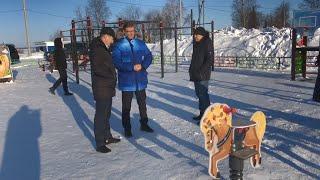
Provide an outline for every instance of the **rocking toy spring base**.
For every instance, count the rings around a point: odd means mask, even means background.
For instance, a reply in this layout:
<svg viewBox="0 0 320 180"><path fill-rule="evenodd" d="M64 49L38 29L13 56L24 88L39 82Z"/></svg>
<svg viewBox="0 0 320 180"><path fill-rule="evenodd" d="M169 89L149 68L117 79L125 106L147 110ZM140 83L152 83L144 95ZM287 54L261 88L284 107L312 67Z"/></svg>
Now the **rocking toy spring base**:
<svg viewBox="0 0 320 180"><path fill-rule="evenodd" d="M230 176L229 176L231 180L242 180L243 178L243 172L244 164L244 160L237 157L231 155L229 158L229 164L230 172Z"/></svg>

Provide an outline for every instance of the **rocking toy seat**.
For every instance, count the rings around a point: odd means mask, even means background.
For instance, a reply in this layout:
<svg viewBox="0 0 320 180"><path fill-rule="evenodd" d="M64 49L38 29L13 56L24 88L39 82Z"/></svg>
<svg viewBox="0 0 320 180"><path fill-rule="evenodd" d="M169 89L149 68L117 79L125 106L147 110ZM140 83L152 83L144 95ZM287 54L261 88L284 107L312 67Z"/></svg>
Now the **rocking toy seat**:
<svg viewBox="0 0 320 180"><path fill-rule="evenodd" d="M237 129L242 129L256 126L256 123L253 121L249 121L251 120L244 117L241 117L237 115L234 115L234 119L232 121L232 127L231 127L234 132ZM248 147L244 147L244 148L239 149L233 152L231 150L231 155L243 160L247 159L259 153L259 152L254 149Z"/></svg>
<svg viewBox="0 0 320 180"><path fill-rule="evenodd" d="M259 153L259 152L254 149L253 149L246 147L245 148L238 150L234 152L230 152L232 153L229 155L234 156L240 159L245 160Z"/></svg>
<svg viewBox="0 0 320 180"><path fill-rule="evenodd" d="M242 128L246 128L251 127L256 125L257 124L253 121L251 121L248 119L246 119L246 120L242 117L233 116L235 117L232 117L236 119L232 119L232 126L231 128L235 129Z"/></svg>

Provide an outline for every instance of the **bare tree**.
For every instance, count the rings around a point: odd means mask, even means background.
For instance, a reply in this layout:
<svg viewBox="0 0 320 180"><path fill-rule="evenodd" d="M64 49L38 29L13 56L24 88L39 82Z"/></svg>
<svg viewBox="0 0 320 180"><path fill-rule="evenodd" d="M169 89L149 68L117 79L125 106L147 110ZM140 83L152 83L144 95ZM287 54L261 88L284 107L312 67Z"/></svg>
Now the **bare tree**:
<svg viewBox="0 0 320 180"><path fill-rule="evenodd" d="M111 13L111 12L108 6L107 5L106 0L88 0L88 3L85 9L86 9L86 15L89 15L93 20L93 24L94 24L99 27L100 27L101 23L103 20L107 20L110 17Z"/></svg>
<svg viewBox="0 0 320 180"><path fill-rule="evenodd" d="M312 10L316 10L318 9L319 11L320 7L320 0L303 0L300 4L300 9Z"/></svg>
<svg viewBox="0 0 320 180"><path fill-rule="evenodd" d="M252 7L252 8L249 13L248 16L249 14L248 19L247 28L251 29L252 28L258 28L259 26L258 16L257 12L256 7Z"/></svg>
<svg viewBox="0 0 320 180"><path fill-rule="evenodd" d="M54 41L54 39L60 37L60 30L59 29L55 30L50 36L49 39L50 41Z"/></svg>
<svg viewBox="0 0 320 180"><path fill-rule="evenodd" d="M269 27L273 26L278 28L289 27L290 25L290 5L289 1L284 1L270 13L261 15L260 23L264 26L262 27Z"/></svg>
<svg viewBox="0 0 320 180"><path fill-rule="evenodd" d="M147 36L146 41L148 42L152 42L159 41L160 39L159 34L159 30L154 30L160 27L158 23L148 23L150 24L146 24ZM144 15L144 19L147 21L152 21L159 22L163 20L162 13L158 10L150 10Z"/></svg>
<svg viewBox="0 0 320 180"><path fill-rule="evenodd" d="M290 17L290 3L287 1L283 1L280 5L280 6L275 9L273 15L274 13L274 21L273 25L276 27L281 28L290 26L290 21L289 23Z"/></svg>
<svg viewBox="0 0 320 180"><path fill-rule="evenodd" d="M259 13L257 9L259 8L259 5L258 5L256 0L233 0L232 9L232 23L234 27L238 28L242 27L249 28L249 24L255 28L257 28L259 25L258 15Z"/></svg>
<svg viewBox="0 0 320 180"><path fill-rule="evenodd" d="M260 24L263 25L264 28L274 26L275 22L274 15L273 13L269 13L267 14L263 14L261 15Z"/></svg>
<svg viewBox="0 0 320 180"><path fill-rule="evenodd" d="M141 19L142 11L139 7L131 5L128 6L121 11L120 11L119 15L116 16L119 18L121 18L125 20L139 20Z"/></svg>
<svg viewBox="0 0 320 180"><path fill-rule="evenodd" d="M178 0L167 0L165 5L162 10L162 14L161 12L163 18L164 26L169 27L173 27L176 21L178 24L179 20L179 10L178 12L180 5L180 1ZM164 33L166 38L172 38L172 37L174 33L172 30L165 30ZM182 2L182 10L185 11L184 5ZM185 14L184 12L183 14Z"/></svg>
<svg viewBox="0 0 320 180"><path fill-rule="evenodd" d="M74 12L76 17L76 20L83 20L87 17L85 17L81 6L77 6ZM79 22L81 23L77 23L77 27L76 28L84 29L85 27L85 23L83 22Z"/></svg>

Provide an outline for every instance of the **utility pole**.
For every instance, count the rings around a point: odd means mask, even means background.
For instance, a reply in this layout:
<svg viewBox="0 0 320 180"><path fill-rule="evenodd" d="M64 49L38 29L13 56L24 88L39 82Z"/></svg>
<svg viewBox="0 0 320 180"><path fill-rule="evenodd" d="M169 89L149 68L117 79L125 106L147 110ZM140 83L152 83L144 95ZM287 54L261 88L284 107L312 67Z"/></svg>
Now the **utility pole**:
<svg viewBox="0 0 320 180"><path fill-rule="evenodd" d="M244 8L244 0L242 0L242 23L243 29L245 26L245 21Z"/></svg>
<svg viewBox="0 0 320 180"><path fill-rule="evenodd" d="M180 0L180 5L179 3L180 8L179 6L180 13L179 14L180 18L179 16L180 20L179 18L180 22L180 27L181 27L183 26L182 21L182 15L183 17L182 10L182 0ZM182 31L182 27L180 30L179 33L180 31L180 39L181 37Z"/></svg>
<svg viewBox="0 0 320 180"><path fill-rule="evenodd" d="M198 14L199 12L197 24L200 24L201 12L201 8L200 1L202 0L198 0Z"/></svg>
<svg viewBox="0 0 320 180"><path fill-rule="evenodd" d="M203 27L206 25L204 24L205 22L205 13L204 0L202 0L202 6L203 20Z"/></svg>
<svg viewBox="0 0 320 180"><path fill-rule="evenodd" d="M22 0L23 2L24 19L25 28L26 44L26 45L28 49L28 56L32 55L31 54L30 42L29 39L28 20L26 9L26 5L25 0Z"/></svg>
<svg viewBox="0 0 320 180"><path fill-rule="evenodd" d="M203 25L204 27L204 0L198 0L198 10L199 14L198 18L198 22L197 23L199 27L201 24L201 17L202 15Z"/></svg>
<svg viewBox="0 0 320 180"><path fill-rule="evenodd" d="M286 25L285 18L286 17L285 12L285 5L284 0L283 1L282 5L283 17L283 27L287 26Z"/></svg>

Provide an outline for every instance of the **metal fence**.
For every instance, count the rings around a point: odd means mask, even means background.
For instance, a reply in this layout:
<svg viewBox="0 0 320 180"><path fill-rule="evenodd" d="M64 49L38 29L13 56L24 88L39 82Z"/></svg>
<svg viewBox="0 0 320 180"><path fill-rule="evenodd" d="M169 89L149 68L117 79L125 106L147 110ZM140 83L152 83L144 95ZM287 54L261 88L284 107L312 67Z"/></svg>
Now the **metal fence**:
<svg viewBox="0 0 320 180"><path fill-rule="evenodd" d="M282 70L289 69L291 66L291 57L244 57L224 56L215 56L214 62L214 66L217 67L241 68L254 69L273 69ZM178 56L178 64L181 65L189 65L191 61L191 56ZM175 56L164 56L164 61L165 65L175 65ZM155 54L153 62L155 64L160 64L160 56Z"/></svg>

